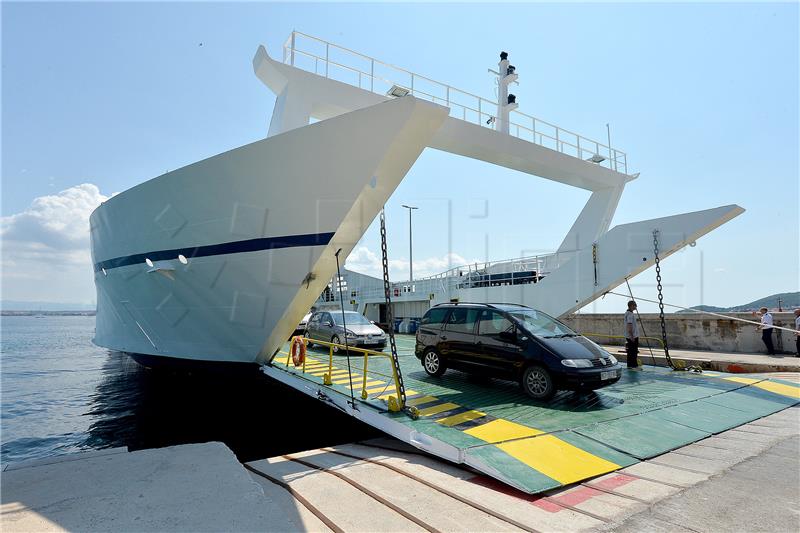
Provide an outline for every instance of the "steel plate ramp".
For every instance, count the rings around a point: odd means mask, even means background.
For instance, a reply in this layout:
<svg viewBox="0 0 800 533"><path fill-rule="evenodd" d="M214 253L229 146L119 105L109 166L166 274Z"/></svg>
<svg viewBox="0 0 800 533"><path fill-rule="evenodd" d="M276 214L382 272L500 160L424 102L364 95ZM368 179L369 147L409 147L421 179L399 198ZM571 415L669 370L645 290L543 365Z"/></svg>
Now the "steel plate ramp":
<svg viewBox="0 0 800 533"><path fill-rule="evenodd" d="M389 410L389 399L393 394L391 365L387 357L369 363L369 377L352 361L348 372L345 357L335 357L332 364L327 354L311 353L304 369L278 363L264 369L265 373L333 405L355 417L411 445L448 460L469 465L480 472L528 493L537 493L609 473L776 412L800 402L800 385L756 375L736 375L713 372L697 374L650 367L645 371L626 370L617 384L589 394L559 393L550 403L532 401L513 383L497 380L482 380L452 371L437 379L426 375L413 355L413 339L399 338L398 342L408 406L416 408L417 418ZM356 406L349 406L353 397L358 399ZM328 373L332 380L325 384Z"/></svg>

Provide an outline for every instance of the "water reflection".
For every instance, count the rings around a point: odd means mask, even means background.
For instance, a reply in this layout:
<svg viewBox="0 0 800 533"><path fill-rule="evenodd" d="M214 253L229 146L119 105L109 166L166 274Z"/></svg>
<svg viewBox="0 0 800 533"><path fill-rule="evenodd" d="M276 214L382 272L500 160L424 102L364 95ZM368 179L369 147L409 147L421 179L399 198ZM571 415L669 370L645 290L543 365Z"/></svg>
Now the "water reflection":
<svg viewBox="0 0 800 533"><path fill-rule="evenodd" d="M93 419L84 445L94 448L125 446L132 450L211 441L222 441L235 452L241 462L379 436L379 432L330 407L280 384L258 372L233 374L203 372L199 373L176 372L163 369L153 370L141 366L122 353L110 352L103 367L102 378L92 396L89 414Z"/></svg>

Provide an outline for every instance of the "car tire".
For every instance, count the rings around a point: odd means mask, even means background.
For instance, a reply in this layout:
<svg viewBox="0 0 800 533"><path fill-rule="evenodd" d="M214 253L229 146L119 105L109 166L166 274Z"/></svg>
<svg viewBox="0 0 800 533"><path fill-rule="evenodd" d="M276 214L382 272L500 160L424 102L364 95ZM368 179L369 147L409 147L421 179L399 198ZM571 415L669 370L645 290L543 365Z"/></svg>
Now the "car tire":
<svg viewBox="0 0 800 533"><path fill-rule="evenodd" d="M341 344L340 337L339 339L338 335L333 335L331 339L331 343L334 344ZM340 350L337 346L333 346L332 348L334 354L338 354Z"/></svg>
<svg viewBox="0 0 800 533"><path fill-rule="evenodd" d="M314 345L311 341L310 337L307 336L307 334L304 334L304 335L306 346L309 349L313 347Z"/></svg>
<svg viewBox="0 0 800 533"><path fill-rule="evenodd" d="M520 383L524 392L533 399L540 400L548 400L554 395L556 391L553 379L549 372L543 367L534 365L526 368L521 377Z"/></svg>
<svg viewBox="0 0 800 533"><path fill-rule="evenodd" d="M423 355L422 364L425 371L428 375L436 377L441 376L446 370L446 364L436 350L432 349L428 349Z"/></svg>

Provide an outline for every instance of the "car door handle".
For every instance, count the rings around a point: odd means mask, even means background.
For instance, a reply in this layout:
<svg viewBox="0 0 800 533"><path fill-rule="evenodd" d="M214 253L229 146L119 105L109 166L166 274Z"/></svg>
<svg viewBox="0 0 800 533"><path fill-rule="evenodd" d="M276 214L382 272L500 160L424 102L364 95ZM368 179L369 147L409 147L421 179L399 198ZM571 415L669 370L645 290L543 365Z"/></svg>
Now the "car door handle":
<svg viewBox="0 0 800 533"><path fill-rule="evenodd" d="M445 335L440 335L440 339L445 340L447 339L447 336Z"/></svg>

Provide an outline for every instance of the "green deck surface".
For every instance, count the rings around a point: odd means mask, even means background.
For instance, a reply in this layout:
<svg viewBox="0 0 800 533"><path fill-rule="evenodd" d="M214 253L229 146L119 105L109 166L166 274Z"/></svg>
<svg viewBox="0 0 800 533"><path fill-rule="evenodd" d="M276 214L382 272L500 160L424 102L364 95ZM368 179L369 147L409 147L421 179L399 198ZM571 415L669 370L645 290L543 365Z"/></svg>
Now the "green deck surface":
<svg viewBox="0 0 800 533"><path fill-rule="evenodd" d="M398 335L397 343L408 402L420 410L420 417L415 420L403 413L388 413L386 399L395 391L387 376L391 375L388 357L371 357L369 364L370 395L366 402L394 421L460 449L469 464L487 474L528 492L535 493L607 473L773 413L800 402L800 387L794 383L751 375L745 377L715 372L697 374L652 367L641 370L624 370L622 378L614 385L589 393L559 392L550 402L538 402L527 397L514 382L472 376L452 370L437 378L428 376L413 353L415 337ZM275 366L321 385L328 360L328 351L311 348L306 372L286 364L286 351L275 360ZM343 394L350 395L346 356L335 355L333 365L346 382L328 387ZM353 356L350 360L356 397L360 399L363 357Z"/></svg>

